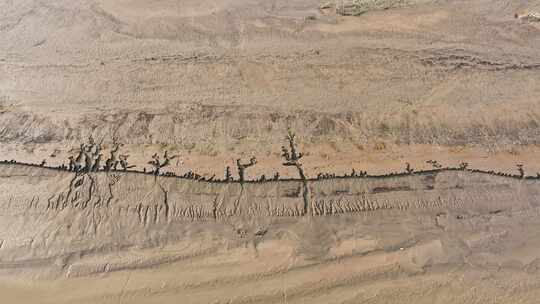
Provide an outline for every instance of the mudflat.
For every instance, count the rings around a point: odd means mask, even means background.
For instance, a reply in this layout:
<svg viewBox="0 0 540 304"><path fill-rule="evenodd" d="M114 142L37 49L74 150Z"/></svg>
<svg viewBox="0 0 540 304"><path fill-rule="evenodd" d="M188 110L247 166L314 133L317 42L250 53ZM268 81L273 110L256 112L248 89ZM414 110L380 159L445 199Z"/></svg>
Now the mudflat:
<svg viewBox="0 0 540 304"><path fill-rule="evenodd" d="M536 303L539 295L540 182L538 178L540 131L540 5L537 1L365 0L330 1L308 0L180 0L58 1L17 0L0 2L0 295L8 303ZM296 157L286 137L289 131L295 134ZM94 152L92 167L83 162Z"/></svg>

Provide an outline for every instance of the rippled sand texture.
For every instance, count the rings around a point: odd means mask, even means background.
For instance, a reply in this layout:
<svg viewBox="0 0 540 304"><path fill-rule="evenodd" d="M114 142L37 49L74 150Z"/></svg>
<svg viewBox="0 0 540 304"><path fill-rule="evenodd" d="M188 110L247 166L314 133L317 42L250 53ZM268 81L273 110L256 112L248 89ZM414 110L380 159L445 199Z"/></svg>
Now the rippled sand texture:
<svg viewBox="0 0 540 304"><path fill-rule="evenodd" d="M270 181L262 183L211 182L124 172L76 174L44 168L5 164L2 168L0 231L0 289L5 300L20 303L176 303L270 303L407 303L413 302L462 303L486 302L507 303L515 301L534 304L538 291L540 257L536 235L539 228L540 180L498 176L462 170L445 170L390 177L361 177L308 181L308 213L303 212L304 198L300 181Z"/></svg>
<svg viewBox="0 0 540 304"><path fill-rule="evenodd" d="M406 160L417 167L434 155L449 162L468 161L477 165L511 170L516 162L529 162L538 152L538 99L540 87L539 23L514 18L514 14L540 11L540 6L534 1L479 0L465 1L402 2L398 8L369 12L355 17L338 15L333 8L320 10L319 0L140 1L136 0L108 1L71 0L67 1L4 1L0 6L0 130L1 152L4 158L40 163L43 159L54 165L64 162L78 144L92 135L109 147L114 139L123 143L133 163L143 166L154 152L167 148L181 154L187 167L208 175L221 174L230 160L242 154L258 156L259 164L251 173L258 175L279 167L279 149L287 127L293 127L306 148L306 171L349 171L351 166L373 169L401 168Z"/></svg>
<svg viewBox="0 0 540 304"><path fill-rule="evenodd" d="M538 1L478 0L336 1L363 5L350 16L332 1L306 0L64 0L5 0L0 2L0 159L45 164L41 167L0 161L0 302L5 303L381 303L537 303L540 296L540 181L537 177L540 136L540 23L533 18L540 9ZM116 141L136 171L144 170L155 152L180 155L166 170L181 175L192 170L206 179L222 179L227 165L237 180L235 159L256 156L258 163L246 171L246 182L215 182L120 171L81 173L46 168L64 164L90 136L101 144L106 158ZM295 131L308 181L294 180L295 169L282 166L280 150L288 127ZM427 159L452 168L465 161L472 168L518 174L516 164L523 164L525 178L461 169L436 170L384 177L375 175L404 170L407 161L414 170L433 169ZM313 179L319 172L350 173L352 169L369 171L369 177ZM277 172L287 180L252 182L262 174L270 178Z"/></svg>

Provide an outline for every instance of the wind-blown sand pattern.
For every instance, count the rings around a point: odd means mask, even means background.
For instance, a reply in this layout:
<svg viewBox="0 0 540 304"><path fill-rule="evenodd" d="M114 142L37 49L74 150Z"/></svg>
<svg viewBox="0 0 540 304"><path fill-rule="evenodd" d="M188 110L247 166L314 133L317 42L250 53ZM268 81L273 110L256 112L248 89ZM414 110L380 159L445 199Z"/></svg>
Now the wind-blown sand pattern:
<svg viewBox="0 0 540 304"><path fill-rule="evenodd" d="M540 148L540 2L528 0L328 0L0 0L0 161L0 193L0 303L24 303L161 303L322 303L361 304L456 303L537 304L540 297Z"/></svg>
<svg viewBox="0 0 540 304"><path fill-rule="evenodd" d="M214 182L131 172L77 173L20 164L3 164L2 170L0 271L5 275L33 279L36 289L28 290L20 298L29 301L45 288L50 295L43 301L96 303L171 301L180 297L189 303L234 302L274 303L312 301L323 303L336 301L356 303L374 297L372 301L428 301L434 292L446 295L449 301L480 299L484 301L505 299L491 290L518 279L523 289L514 291L514 299L529 299L534 288L539 258L534 237L540 199L540 180L533 178L506 177L473 170L445 169L394 176L343 177L309 181L308 212L303 214L302 182L298 180L254 182ZM468 294L468 285L478 276L491 278L479 285L480 293ZM3 281L6 287L14 285L6 294L18 297L17 282ZM91 293L82 287L88 284L96 284L102 288ZM388 286L399 286L391 292ZM459 297L451 290L459 290Z"/></svg>

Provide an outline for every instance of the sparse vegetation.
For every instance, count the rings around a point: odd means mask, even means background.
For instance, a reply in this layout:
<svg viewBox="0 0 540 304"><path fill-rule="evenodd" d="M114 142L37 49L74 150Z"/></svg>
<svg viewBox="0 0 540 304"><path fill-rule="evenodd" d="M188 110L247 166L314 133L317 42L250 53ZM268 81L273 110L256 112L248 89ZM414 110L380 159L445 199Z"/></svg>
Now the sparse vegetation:
<svg viewBox="0 0 540 304"><path fill-rule="evenodd" d="M426 163L431 164L434 169L438 169L437 170L442 168L442 166L438 161L434 160L429 160L427 161L426 162Z"/></svg>
<svg viewBox="0 0 540 304"><path fill-rule="evenodd" d="M407 162L406 165L405 172L410 175L411 174L415 173L414 172L414 170L411 166L410 163Z"/></svg>
<svg viewBox="0 0 540 304"><path fill-rule="evenodd" d="M255 165L257 162L255 157L251 157L250 161L247 163L242 163L241 159L237 159L236 162L239 178L240 183L243 183L245 180L245 173L246 169L250 167Z"/></svg>
<svg viewBox="0 0 540 304"><path fill-rule="evenodd" d="M520 178L524 178L525 174L524 168L523 164L517 164L516 167L517 165L517 169L519 173L518 177L519 176Z"/></svg>
<svg viewBox="0 0 540 304"><path fill-rule="evenodd" d="M288 149L285 145L281 147L282 152L282 156L284 159L283 165L289 167L294 166L297 170L303 186L303 198L304 202L303 211L303 215L312 213L309 203L309 189L306 176L305 175L300 160L303 156L303 153L297 151L297 148L295 138L295 133L290 129L288 129L286 139L288 143Z"/></svg>
<svg viewBox="0 0 540 304"><path fill-rule="evenodd" d="M125 171L131 168L133 168L136 166L134 165L129 165L128 159L129 155L120 155L119 158L119 163L121 168Z"/></svg>
<svg viewBox="0 0 540 304"><path fill-rule="evenodd" d="M106 160L105 171L116 170L119 163L119 149L120 145L119 144L115 144L113 148L110 152L110 157Z"/></svg>
<svg viewBox="0 0 540 304"><path fill-rule="evenodd" d="M294 166L297 170L301 180L307 180L303 170L301 161L299 160L303 157L303 153L297 151L294 132L288 128L288 133L286 137L287 142L289 147L282 146L282 156L285 161L283 164L285 166Z"/></svg>
<svg viewBox="0 0 540 304"><path fill-rule="evenodd" d="M152 173L156 176L160 174L161 169L170 165L170 161L178 157L178 155L176 155L172 156L168 155L168 151L165 151L162 158L156 153L152 156L152 160L147 163L153 166Z"/></svg>
<svg viewBox="0 0 540 304"><path fill-rule="evenodd" d="M100 170L101 166L101 161L103 154L98 154L98 155L94 162L91 170L92 172L96 172Z"/></svg>
<svg viewBox="0 0 540 304"><path fill-rule="evenodd" d="M400 7L411 5L420 2L425 2L427 1L409 0L333 0L324 2L320 6L321 9L328 9L333 8L337 14L348 16L357 16L372 10L382 10L391 8Z"/></svg>
<svg viewBox="0 0 540 304"><path fill-rule="evenodd" d="M70 156L68 157L69 163L68 167L67 167L69 171L80 172L88 172L99 171L99 163L102 157L101 150L102 149L101 144L96 144L93 138L89 136L89 141L86 145L85 143L79 145L79 151L76 157ZM42 166L46 165L42 162Z"/></svg>
<svg viewBox="0 0 540 304"><path fill-rule="evenodd" d="M463 162L454 167L444 167L436 160L425 161L432 166L432 170L416 170L406 161L404 172L391 172L380 175L368 175L366 171L357 171L352 167L350 174L338 175L334 173L318 173L315 179L356 178L368 177L373 178L380 178L393 177L416 174L427 174L436 171L453 171L457 170L507 177L523 179L540 179L540 172L534 176L525 176L524 164L516 164L518 174L507 173L490 170L469 169L469 163ZM89 143L80 145L77 156L68 156L69 164L47 168L77 172L97 172L101 170L101 161L103 157L101 144L96 144L90 136ZM304 154L298 150L295 133L288 128L286 137L287 145L281 147L281 155L283 159L283 166L290 167L295 167L304 190L302 194L306 202L303 211L303 215L311 212L308 204L309 194L308 179L305 174L301 160ZM171 177L177 177L175 173L170 171L162 172L163 168L170 166L172 160L178 158L178 155L170 156L167 150L161 157L156 153L152 156L152 160L147 163L152 165L150 172L145 168L138 172ZM128 162L129 155L119 154L119 144L115 144L112 149L104 167L103 171L117 170L119 164L122 171L137 167ZM234 182L230 166L226 166L224 179L217 179L215 174L209 178L205 177L190 170L180 177L199 181L218 182ZM249 162L242 162L242 159L237 159L236 163L239 177L238 181L243 185L246 181L245 171L257 163L256 157L251 157ZM270 178L263 174L252 181L261 182L286 180L290 178L282 179L278 171ZM13 160L5 160L1 163L28 165L31 166L48 167L45 158L41 163L31 164L17 162Z"/></svg>
<svg viewBox="0 0 540 304"><path fill-rule="evenodd" d="M225 172L225 176L224 181L228 182L233 180L233 178L231 172L230 166L227 166Z"/></svg>

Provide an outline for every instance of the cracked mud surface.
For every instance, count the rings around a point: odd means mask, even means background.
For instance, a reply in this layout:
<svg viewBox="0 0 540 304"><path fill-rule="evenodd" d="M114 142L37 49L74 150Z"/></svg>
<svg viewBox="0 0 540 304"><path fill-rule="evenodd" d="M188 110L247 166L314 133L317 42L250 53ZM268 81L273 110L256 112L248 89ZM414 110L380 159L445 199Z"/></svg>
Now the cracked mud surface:
<svg viewBox="0 0 540 304"><path fill-rule="evenodd" d="M540 181L462 170L440 170L400 176L376 177L372 175L403 171L406 161L416 170L431 169L425 161L435 159L448 168L467 161L474 168L517 174L516 164L524 164L525 176L535 176L540 170L538 159L540 138L540 25L533 17L540 9L538 1L479 0L465 1L361 1L367 10L358 16L342 16L319 0L202 0L163 1L121 0L8 0L0 3L0 159L59 166L90 136L103 144L103 155L108 155L116 141L122 143L120 150L140 172L156 152L180 155L167 170L179 175L193 171L205 177L222 176L226 166L234 167L234 159L257 156L257 164L246 171L246 182L213 182L120 171L80 173L0 162L0 303L508 303L537 303L540 292L540 206ZM288 126L296 132L307 180L251 181L261 176L297 177L295 169L282 166L280 151ZM373 174L368 177L313 179L319 173L349 174L352 168Z"/></svg>

